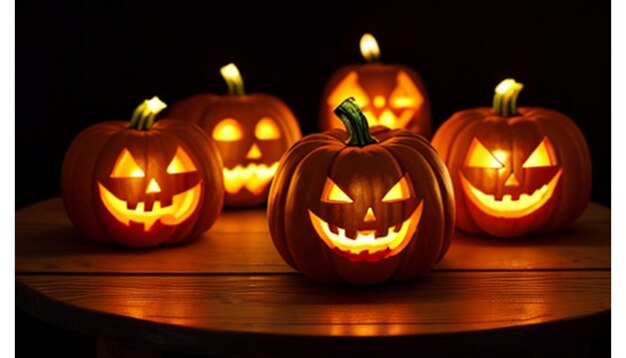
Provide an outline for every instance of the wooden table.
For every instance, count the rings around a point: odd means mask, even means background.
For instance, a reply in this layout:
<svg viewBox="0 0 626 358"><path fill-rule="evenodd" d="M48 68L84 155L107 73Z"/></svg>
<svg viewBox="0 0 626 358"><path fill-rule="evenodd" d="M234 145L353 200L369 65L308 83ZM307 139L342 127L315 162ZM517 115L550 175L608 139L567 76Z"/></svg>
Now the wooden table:
<svg viewBox="0 0 626 358"><path fill-rule="evenodd" d="M458 232L447 255L428 276L415 281L364 287L318 284L298 274L283 262L271 243L263 210L225 212L211 230L198 240L181 246L143 250L128 249L104 245L86 240L72 227L63 209L61 199L56 198L24 208L16 213L16 302L22 309L52 324L99 337L98 351L101 355L151 353L161 350L229 356L262 354L309 356L371 353L447 356L457 353L494 354L552 356L556 353L574 355L588 352L589 341L610 336L610 210L592 202L582 217L566 231L557 234L514 240L503 240L472 236Z"/></svg>

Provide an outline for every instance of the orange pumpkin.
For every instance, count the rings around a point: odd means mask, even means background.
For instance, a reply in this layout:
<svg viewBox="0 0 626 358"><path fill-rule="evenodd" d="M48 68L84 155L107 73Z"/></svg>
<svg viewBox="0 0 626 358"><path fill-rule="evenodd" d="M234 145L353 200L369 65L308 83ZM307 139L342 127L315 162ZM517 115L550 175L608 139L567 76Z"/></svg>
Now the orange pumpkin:
<svg viewBox="0 0 626 358"><path fill-rule="evenodd" d="M442 125L435 135L432 142L448 166L452 176L457 198L457 226L465 231L503 237L521 236L530 233L539 233L559 230L579 217L586 207L589 199L591 187L591 164L589 151L584 137L573 121L564 114L548 109L529 107L516 108L517 96L523 85L508 78L497 86L492 108L486 107L461 111L456 113Z"/></svg>
<svg viewBox="0 0 626 358"><path fill-rule="evenodd" d="M61 176L62 194L66 212L76 228L85 234L88 238L102 242L141 247L176 243L197 238L211 226L217 218L222 208L224 194L221 171L221 161L218 151L198 126L181 121L163 119L153 124L155 115L166 106L156 97L138 107L129 126L128 121L115 121L99 123L86 129L75 138L65 156Z"/></svg>
<svg viewBox="0 0 626 358"><path fill-rule="evenodd" d="M279 253L288 264L312 279L324 282L346 281L353 284L375 284L389 279L405 280L414 278L427 272L443 257L450 243L454 226L454 202L452 185L446 168L429 143L422 137L411 132L378 127L370 133L367 122L353 98L342 102L336 111L349 132L334 130L307 136L295 144L283 158L271 187L268 204L268 218L271 236Z"/></svg>
<svg viewBox="0 0 626 358"><path fill-rule="evenodd" d="M431 128L430 107L427 93L421 77L411 68L401 65L384 65L379 62L379 50L377 42L371 34L364 34L361 40L361 51L368 64L355 64L342 67L333 74L325 87L320 110L320 126L323 131L335 128L343 128L341 121L333 114L333 110L347 97L354 97L368 121L370 126L380 125L392 128L404 128L429 138L431 134Z"/></svg>
<svg viewBox="0 0 626 358"><path fill-rule="evenodd" d="M257 206L266 202L270 182L274 176L281 157L291 145L301 138L300 128L295 117L286 104L276 97L265 94L245 94L242 80L237 69L232 63L222 68L222 73L229 87L229 94L223 96L205 93L196 95L178 102L171 109L169 116L193 122L201 126L214 141L219 149L224 163L223 173L226 194L225 205L233 207Z"/></svg>

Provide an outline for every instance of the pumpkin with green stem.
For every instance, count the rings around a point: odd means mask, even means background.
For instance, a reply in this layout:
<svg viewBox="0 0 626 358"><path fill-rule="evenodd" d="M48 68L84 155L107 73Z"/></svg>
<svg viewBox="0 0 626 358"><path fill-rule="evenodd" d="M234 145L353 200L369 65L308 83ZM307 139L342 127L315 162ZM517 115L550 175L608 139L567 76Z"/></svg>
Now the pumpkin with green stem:
<svg viewBox="0 0 626 358"><path fill-rule="evenodd" d="M162 119L155 123L156 114L166 106L157 97L145 101L135 110L131 121L114 121L99 123L84 130L74 139L65 156L61 177L62 195L66 211L74 226L89 238L101 242L140 247L172 244L197 238L213 224L221 211L224 195L219 152L198 126L178 120Z"/></svg>
<svg viewBox="0 0 626 358"><path fill-rule="evenodd" d="M429 143L421 136L405 130L392 130L380 127L370 131L366 119L352 97L340 104L335 111L348 131L334 130L307 136L295 144L282 159L271 187L268 202L268 218L271 236L279 253L288 264L312 279L324 282L337 282L344 281L355 284L372 284L388 280L405 280L414 278L427 272L443 257L450 243L454 225L454 200L451 182L445 166Z"/></svg>

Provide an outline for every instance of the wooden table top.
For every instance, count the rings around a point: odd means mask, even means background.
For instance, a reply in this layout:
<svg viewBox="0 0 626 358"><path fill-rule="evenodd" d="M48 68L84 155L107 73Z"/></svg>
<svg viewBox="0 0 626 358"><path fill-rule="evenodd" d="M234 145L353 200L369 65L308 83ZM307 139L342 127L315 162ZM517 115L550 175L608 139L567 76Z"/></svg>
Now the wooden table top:
<svg viewBox="0 0 626 358"><path fill-rule="evenodd" d="M592 202L582 217L568 229L560 233L513 240L474 236L457 232L448 253L429 275L415 281L360 287L320 284L303 277L283 262L270 240L264 210L226 211L203 237L185 245L142 250L105 245L86 240L73 227L64 212L61 199L55 198L19 210L16 215L16 301L19 306L34 315L53 324L103 338L138 346L218 355L285 354L317 355L330 350L335 353L355 353L383 350L387 353L416 349L422 352L455 352L486 344L493 348L516 350L548 345L554 342L573 342L609 332L610 292L610 210Z"/></svg>

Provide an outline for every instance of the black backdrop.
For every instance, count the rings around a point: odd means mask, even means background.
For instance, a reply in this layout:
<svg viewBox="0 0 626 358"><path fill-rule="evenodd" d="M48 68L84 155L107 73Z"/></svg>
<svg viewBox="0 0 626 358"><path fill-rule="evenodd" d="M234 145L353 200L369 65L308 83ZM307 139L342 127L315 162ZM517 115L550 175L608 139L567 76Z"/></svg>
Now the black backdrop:
<svg viewBox="0 0 626 358"><path fill-rule="evenodd" d="M594 168L593 200L610 206L610 1L461 1L457 3L442 1L311 2L291 1L278 3L255 1L45 1L19 0L16 4L16 202L17 208L60 194L59 175L64 153L74 136L91 124L113 118L127 118L141 100L157 95L169 103L198 92L226 92L218 67L233 61L240 67L248 92L267 92L282 98L296 114L304 133L315 132L320 95L327 78L339 66L352 62L362 62L358 48L359 37L365 32L372 32L380 43L383 63L399 62L414 67L425 79L430 94L435 129L456 110L490 104L494 86L504 77L513 77L525 85L519 100L520 105L538 105L562 111L573 118L585 134L591 150Z"/></svg>
<svg viewBox="0 0 626 358"><path fill-rule="evenodd" d="M583 131L590 146L594 168L593 200L610 206L610 1L553 0L531 1L388 1L343 3L287 1L280 3L236 0L220 1L72 1L18 0L16 4L16 208L59 195L59 174L63 156L73 137L89 125L112 118L127 118L139 101L157 94L168 103L201 91L225 92L225 85L219 74L219 67L234 60L242 71L247 90L271 93L283 99L296 113L304 133L314 132L321 92L328 76L342 64L362 61L357 47L363 32L372 32L380 42L383 62L398 62L412 66L422 74L430 91L435 129L458 109L489 105L494 87L504 77L512 77L525 84L519 105L538 105L559 110L571 116ZM87 337L44 324L17 310L17 352L26 355L94 354L95 342Z"/></svg>

